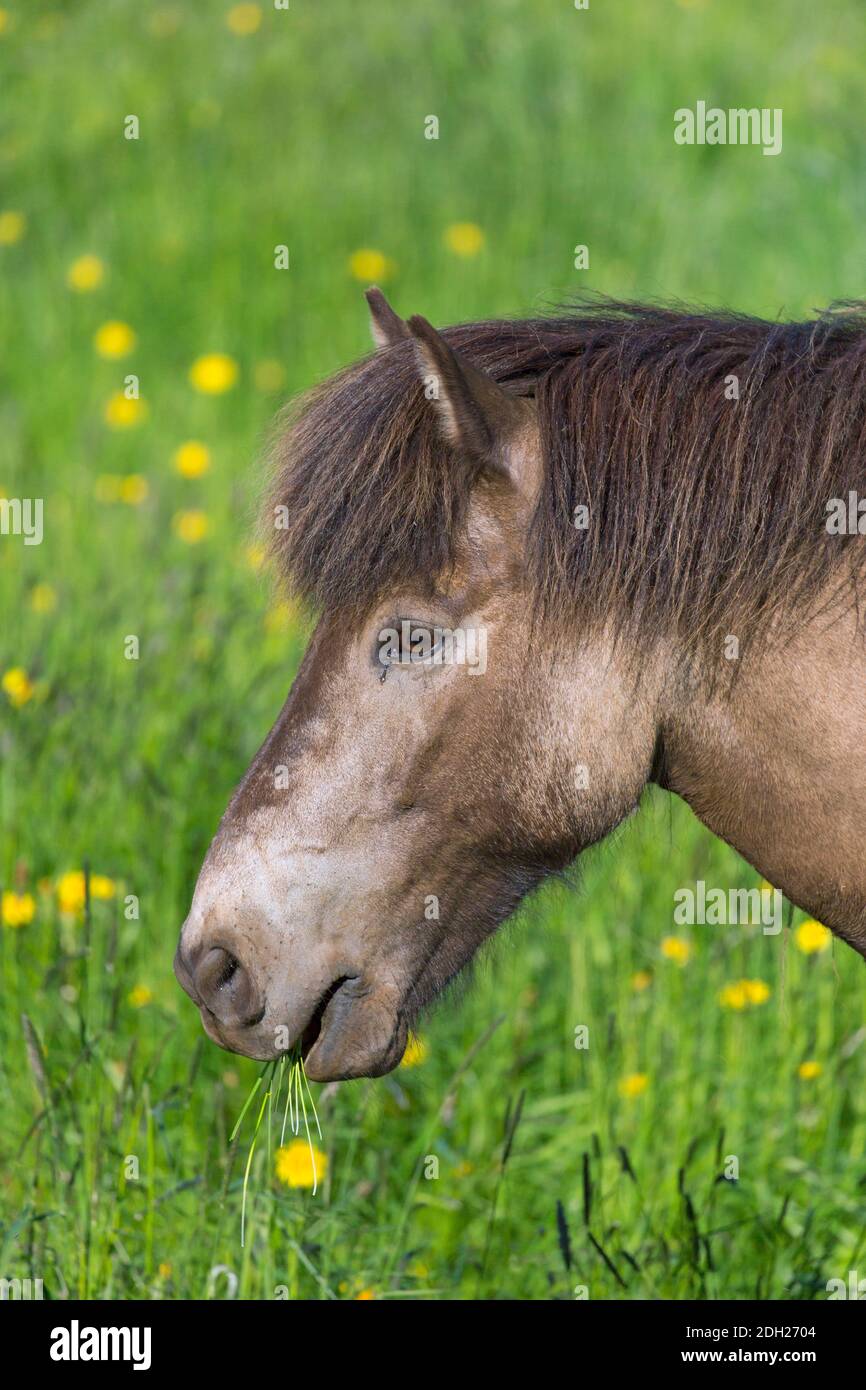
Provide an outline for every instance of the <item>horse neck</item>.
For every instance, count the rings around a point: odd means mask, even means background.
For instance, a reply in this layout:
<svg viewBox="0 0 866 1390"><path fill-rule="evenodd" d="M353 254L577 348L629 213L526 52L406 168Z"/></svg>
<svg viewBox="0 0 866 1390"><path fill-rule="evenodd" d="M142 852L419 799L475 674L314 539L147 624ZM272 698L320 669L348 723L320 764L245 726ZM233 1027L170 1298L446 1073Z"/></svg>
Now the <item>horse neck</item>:
<svg viewBox="0 0 866 1390"><path fill-rule="evenodd" d="M783 645L749 654L729 691L683 699L665 726L662 784L683 798L713 832L729 843L790 900L826 924L866 956L866 648L851 611L829 623L826 618L803 625L796 638Z"/></svg>

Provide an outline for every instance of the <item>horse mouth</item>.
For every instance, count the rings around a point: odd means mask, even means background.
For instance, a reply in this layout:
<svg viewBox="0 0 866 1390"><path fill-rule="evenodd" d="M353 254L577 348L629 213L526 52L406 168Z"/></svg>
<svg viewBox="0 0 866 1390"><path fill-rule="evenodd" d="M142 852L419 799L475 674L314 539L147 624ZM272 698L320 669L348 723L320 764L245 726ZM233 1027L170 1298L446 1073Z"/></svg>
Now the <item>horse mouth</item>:
<svg viewBox="0 0 866 1390"><path fill-rule="evenodd" d="M394 1001L380 989L371 986L358 977L341 977L324 992L301 1036L301 1050L307 1075L313 1081L325 1082L383 1075L397 1066L405 1050L408 1033L408 1026L399 1008L394 1008Z"/></svg>
<svg viewBox="0 0 866 1390"><path fill-rule="evenodd" d="M309 1054L318 1041L322 1032L325 1015L332 1001L353 977L347 976L341 976L331 983L323 993L315 1007L311 1016L300 1037L300 1047L301 1055L305 1062Z"/></svg>
<svg viewBox="0 0 866 1390"><path fill-rule="evenodd" d="M398 1065L404 1053L408 1036L408 1018L395 993L360 976L338 976L322 991L301 1031L294 1034L293 1049L299 1049L310 1081L326 1082L384 1075ZM246 1035L224 1029L216 1015L204 1004L199 1005L205 1031L211 1040L226 1050L266 1061L274 1059L273 1046L259 1028Z"/></svg>

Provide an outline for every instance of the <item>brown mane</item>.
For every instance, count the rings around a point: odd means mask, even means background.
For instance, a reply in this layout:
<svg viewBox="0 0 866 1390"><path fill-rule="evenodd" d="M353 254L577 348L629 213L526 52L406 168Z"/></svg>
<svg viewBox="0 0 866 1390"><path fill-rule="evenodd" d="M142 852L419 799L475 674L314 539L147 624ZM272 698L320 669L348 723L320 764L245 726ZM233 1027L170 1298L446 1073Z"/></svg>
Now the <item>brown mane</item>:
<svg viewBox="0 0 866 1390"><path fill-rule="evenodd" d="M730 313L709 314L599 300L554 317L464 324L443 331L446 341L516 393L536 398L546 478L526 542L530 588L546 609L582 626L611 620L641 645L663 632L674 633L693 650L733 631L743 643L815 601L851 555L848 537L827 535L825 507L830 498L866 492L866 305L838 305L808 323L773 323ZM365 611L390 589L429 585L449 565L474 480L470 469L444 448L421 386L411 342L401 342L350 367L303 398L276 451L277 477L270 504L285 507L286 526L273 532L280 567L295 591L318 608ZM585 532L573 527L574 508L588 504L592 523ZM725 383L733 375L739 380L739 400L726 399Z"/></svg>

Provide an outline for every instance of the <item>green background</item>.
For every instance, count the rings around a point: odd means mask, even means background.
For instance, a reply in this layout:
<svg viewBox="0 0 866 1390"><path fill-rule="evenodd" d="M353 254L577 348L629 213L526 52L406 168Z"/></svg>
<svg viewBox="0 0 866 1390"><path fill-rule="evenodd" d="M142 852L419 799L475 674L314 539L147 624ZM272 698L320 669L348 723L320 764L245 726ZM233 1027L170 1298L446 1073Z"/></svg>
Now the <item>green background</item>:
<svg viewBox="0 0 866 1390"><path fill-rule="evenodd" d="M240 1188L248 1135L233 1153L227 1139L257 1069L210 1046L171 973L172 954L202 856L230 793L278 712L303 648L303 628L246 556L260 488L260 457L282 402L369 349L366 310L348 259L363 247L387 257L385 287L399 311L441 322L532 312L586 288L795 317L862 292L866 246L866 147L862 115L866 12L858 1L756 5L750 0L572 5L569 0L295 1L283 12L262 1L257 31L238 36L227 23L230 3L9 3L0 34L0 208L25 214L25 235L0 249L0 493L45 498L45 543L0 536L0 669L24 667L35 685L32 699L0 709L0 881L37 897L33 922L0 930L0 1277L43 1277L47 1297L205 1297L214 1265L228 1265L246 1297L349 1297L572 1298L579 1284L593 1297L826 1297L825 1282L866 1266L866 1044L862 963L841 943L812 957L756 928L677 928L692 949L685 966L664 957L675 891L700 877L717 886L755 886L754 872L660 794L620 836L587 856L578 892L560 885L535 898L424 1026L426 1060L383 1080L318 1091L329 1172L316 1197L270 1182L263 1148L254 1164L248 1244L239 1249ZM784 151L675 146L673 112L697 102L784 109ZM86 863L119 886L86 920L60 918L51 883ZM110 431L102 408L128 372L137 373L150 413L136 430ZM187 377L193 359L219 350L239 363L238 385L221 397L196 394ZM122 362L98 357L92 335L115 318L132 325L138 345ZM149 496L138 506L98 501L97 479L129 474L145 477ZM770 999L743 1012L720 1007L719 992L741 977L766 981ZM204 441L214 460L205 478L180 478L171 456L189 438ZM86 253L104 261L103 284L80 295L67 287L68 266ZM206 511L211 534L195 547L177 538L172 518L188 508ZM477 223L485 242L476 256L455 255L444 233L459 222ZM505 1111L525 1096L506 1172L500 1166ZM34 612L33 588L46 582L57 592L51 613ZM24 1045L22 1010L40 1038L45 1068ZM571 1268L557 1242L557 1200L570 1230ZM621 1096L620 1081L636 1072L648 1079L639 1098ZM282 368L280 388L260 390L262 361ZM140 921L123 919L126 893L140 897ZM729 1155L738 1157L739 1182L718 1181ZM140 660L124 660L123 638L139 635ZM274 246L289 246L290 270L274 269ZM797 1078L803 1059L821 1062L817 1080ZM140 139L122 138L126 115L139 116ZM590 270L573 269L577 244L589 246ZM423 138L429 114L440 117L439 140ZM424 1178L425 1154L439 1158L439 1178ZM589 1050L573 1046L579 1024L590 1028ZM139 1158L139 1178L124 1177L126 1156ZM141 985L153 996L140 1008L128 996Z"/></svg>

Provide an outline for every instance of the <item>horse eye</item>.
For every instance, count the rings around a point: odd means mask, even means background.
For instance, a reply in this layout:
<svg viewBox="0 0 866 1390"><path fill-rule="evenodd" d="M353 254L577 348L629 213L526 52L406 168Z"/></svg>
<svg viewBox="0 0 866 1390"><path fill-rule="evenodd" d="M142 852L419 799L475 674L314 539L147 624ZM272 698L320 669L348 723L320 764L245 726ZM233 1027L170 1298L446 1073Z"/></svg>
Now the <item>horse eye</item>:
<svg viewBox="0 0 866 1390"><path fill-rule="evenodd" d="M384 672L391 667L404 667L435 664L443 649L443 635L441 630L424 621L401 619L379 631L377 646L378 661Z"/></svg>

